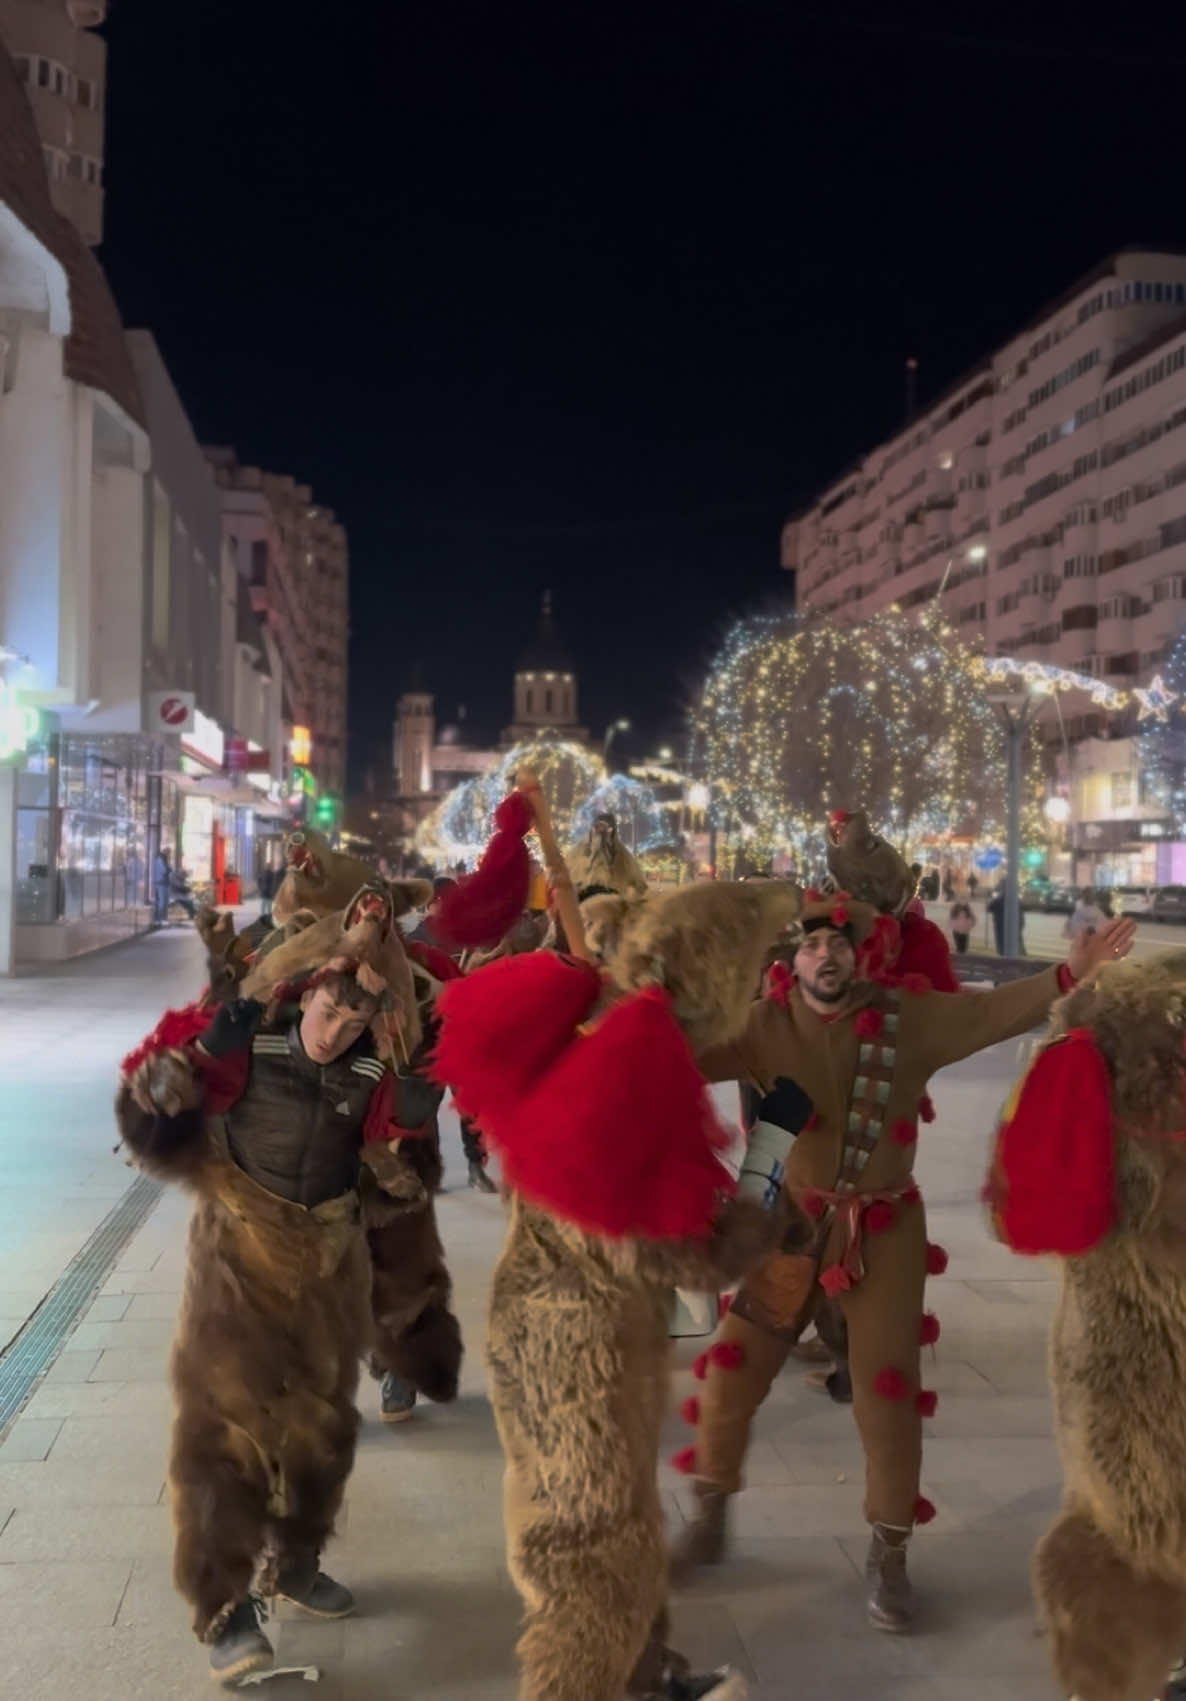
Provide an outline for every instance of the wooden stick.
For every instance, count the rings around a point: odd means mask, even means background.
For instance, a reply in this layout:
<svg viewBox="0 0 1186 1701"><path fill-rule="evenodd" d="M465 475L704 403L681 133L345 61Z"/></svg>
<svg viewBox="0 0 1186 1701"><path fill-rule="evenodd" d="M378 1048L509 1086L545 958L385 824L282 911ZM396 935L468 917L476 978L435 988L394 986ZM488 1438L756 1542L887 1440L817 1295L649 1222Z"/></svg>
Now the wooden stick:
<svg viewBox="0 0 1186 1701"><path fill-rule="evenodd" d="M575 890L565 859L556 839L545 795L535 774L525 770L516 775L516 787L526 796L534 818L535 828L555 896L555 907L568 943L570 954L590 962L597 962L596 954L587 945L580 909Z"/></svg>

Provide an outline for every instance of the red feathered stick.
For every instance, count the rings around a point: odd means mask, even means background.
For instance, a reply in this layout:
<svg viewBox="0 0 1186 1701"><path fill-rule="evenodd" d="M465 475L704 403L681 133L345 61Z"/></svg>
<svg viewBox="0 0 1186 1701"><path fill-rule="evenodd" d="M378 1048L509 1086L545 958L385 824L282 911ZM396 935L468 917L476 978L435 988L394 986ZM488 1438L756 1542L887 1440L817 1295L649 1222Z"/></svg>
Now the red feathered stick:
<svg viewBox="0 0 1186 1701"><path fill-rule="evenodd" d="M181 1049L191 1044L201 1036L211 1024L217 1011L217 1006L195 1003L178 1010L167 1010L151 1034L123 1059L121 1070L125 1077L130 1077L151 1054L172 1049Z"/></svg>
<svg viewBox="0 0 1186 1701"><path fill-rule="evenodd" d="M498 805L494 818L495 831L475 872L444 893L433 909L433 928L441 939L456 949L474 949L500 942L525 909L530 883L530 859L524 840L533 823L531 806L522 792L514 791Z"/></svg>

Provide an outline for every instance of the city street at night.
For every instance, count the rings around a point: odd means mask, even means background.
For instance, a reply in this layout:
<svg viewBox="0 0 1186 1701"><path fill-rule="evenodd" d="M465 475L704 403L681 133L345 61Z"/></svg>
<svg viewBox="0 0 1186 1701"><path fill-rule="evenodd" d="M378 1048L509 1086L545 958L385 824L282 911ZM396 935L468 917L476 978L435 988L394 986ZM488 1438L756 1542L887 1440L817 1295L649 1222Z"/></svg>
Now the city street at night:
<svg viewBox="0 0 1186 1701"><path fill-rule="evenodd" d="M992 1244L978 1199L993 1121L1012 1074L1016 1048L1008 1044L938 1077L936 1123L925 1131L918 1171L933 1233L951 1252L950 1270L927 1295L944 1328L926 1381L940 1392L939 1414L926 1425L923 1482L939 1516L916 1540L914 1573L923 1607L916 1637L888 1642L863 1625L861 1461L851 1415L808 1387L802 1366L788 1365L760 1416L738 1507L736 1556L676 1599L678 1641L693 1659L734 1662L780 1701L818 1701L872 1690L910 1701L1054 1701L1029 1597L1028 1556L1059 1495L1044 1363L1053 1274ZM7 1692L37 1701L83 1692L94 1701L166 1701L205 1693L210 1685L169 1577L170 1518L164 1492L169 1416L166 1364L184 1263L185 1199L170 1191L128 1242L0 1447L0 1628ZM518 1603L505 1571L501 1531L501 1460L485 1392L482 1346L489 1276L505 1227L500 1200L467 1190L454 1115L443 1118L449 1185L439 1204L467 1347L462 1396L455 1407L422 1406L405 1426L379 1424L376 1385L364 1377L360 1452L331 1564L359 1595L359 1615L339 1626L299 1622L284 1608L277 1663L316 1662L325 1701L380 1701L431 1694L449 1701L509 1701ZM13 981L3 988L3 1079L17 1086L27 1141L4 1143L6 1329L12 1329L114 1204L132 1175L112 1153L111 1101L117 1060L165 1000L188 995L202 971L199 949L188 931L172 930L44 979ZM697 1344L682 1343L663 1453L674 1452L687 1434L673 1408L694 1385L686 1370ZM686 1486L663 1464L663 1493L671 1525L678 1527ZM273 1694L305 1694L297 1679L275 1678Z"/></svg>

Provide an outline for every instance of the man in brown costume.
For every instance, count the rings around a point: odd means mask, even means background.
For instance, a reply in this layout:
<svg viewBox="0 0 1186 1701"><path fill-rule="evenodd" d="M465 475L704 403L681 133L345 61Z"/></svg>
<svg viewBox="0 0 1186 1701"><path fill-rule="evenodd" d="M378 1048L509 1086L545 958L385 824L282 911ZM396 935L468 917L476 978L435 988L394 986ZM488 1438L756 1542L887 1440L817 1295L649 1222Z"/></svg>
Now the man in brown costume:
<svg viewBox="0 0 1186 1701"><path fill-rule="evenodd" d="M352 1465L358 1421L353 1399L368 1334L369 1266L359 1207L359 1186L382 1193L393 1211L423 1194L393 1122L393 1081L371 1035L417 1024L409 974L386 894L374 892L282 945L248 976L243 999L169 1013L149 1039L126 1059L115 1109L123 1140L138 1166L197 1195L190 1227L188 1266L171 1366L176 1412L169 1472L176 1528L174 1582L193 1608L195 1633L210 1646L211 1675L229 1685L272 1662L252 1594L280 1594L315 1616L337 1618L353 1611L351 1592L318 1569Z"/></svg>
<svg viewBox="0 0 1186 1701"><path fill-rule="evenodd" d="M836 893L804 904L792 986L754 1005L743 1036L730 1046L701 1053L701 1065L711 1080L749 1079L767 1094L787 1078L808 1094L815 1111L791 1149L783 1186L795 1216L783 1246L746 1279L703 1364L705 1383L690 1464L697 1503L695 1518L673 1557L677 1577L725 1556L727 1498L739 1490L752 1418L813 1313L820 1293L839 1300L847 1326L854 1410L866 1457L866 1515L873 1529L867 1565L869 1617L877 1628L902 1632L913 1618L905 1545L915 1523L927 1521L934 1511L919 1495L922 1417L932 1415L937 1399L920 1383L920 1346L938 1338L937 1321L923 1309L924 1280L946 1268L946 1253L927 1243L922 1199L912 1174L918 1122L933 1072L1038 1025L1059 993L1131 944L1132 924L1120 922L1073 946L1068 964L984 993L933 993L925 977L885 986L855 978L855 947L873 926L874 912Z"/></svg>

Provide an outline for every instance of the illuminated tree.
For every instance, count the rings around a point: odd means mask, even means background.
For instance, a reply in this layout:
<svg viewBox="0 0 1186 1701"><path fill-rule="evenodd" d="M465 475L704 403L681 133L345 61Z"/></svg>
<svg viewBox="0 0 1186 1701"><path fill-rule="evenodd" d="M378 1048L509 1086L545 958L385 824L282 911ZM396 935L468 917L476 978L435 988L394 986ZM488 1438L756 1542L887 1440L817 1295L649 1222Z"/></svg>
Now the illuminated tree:
<svg viewBox="0 0 1186 1701"><path fill-rule="evenodd" d="M600 757L573 741L544 733L509 750L492 773L463 783L448 794L416 831L416 848L431 860L451 867L460 861L472 867L480 857L493 831L493 812L513 786L518 772L529 768L539 777L560 842L567 843L575 831L574 820L582 805L606 783L606 769Z"/></svg>
<svg viewBox="0 0 1186 1701"><path fill-rule="evenodd" d="M891 609L859 625L776 615L746 619L733 629L712 667L693 718L695 771L711 786L711 819L727 838L744 838L756 852L791 851L808 867L822 861L825 817L835 808L863 807L875 825L906 847L956 834L994 840L1004 833L1006 809L1006 754L1003 727L987 696L983 672L974 654L957 641L939 614L916 620ZM1022 826L1040 838L1040 776L1034 735Z"/></svg>
<svg viewBox="0 0 1186 1701"><path fill-rule="evenodd" d="M1179 835L1186 829L1186 632L1177 639L1163 668L1147 689L1136 694L1139 701L1140 729L1137 754L1140 765L1144 801L1160 806L1172 817L1175 833Z"/></svg>

